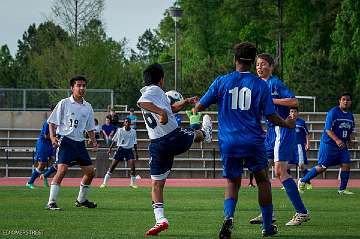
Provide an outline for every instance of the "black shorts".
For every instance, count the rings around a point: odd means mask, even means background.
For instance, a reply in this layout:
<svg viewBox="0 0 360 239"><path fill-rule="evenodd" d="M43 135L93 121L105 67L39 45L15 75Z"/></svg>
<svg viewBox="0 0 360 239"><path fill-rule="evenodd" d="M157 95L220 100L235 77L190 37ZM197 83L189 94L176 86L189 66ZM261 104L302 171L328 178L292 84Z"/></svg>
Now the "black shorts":
<svg viewBox="0 0 360 239"><path fill-rule="evenodd" d="M126 161L130 160L135 159L132 149L133 148L127 149L120 147L119 147L115 153L113 159L123 161L125 159Z"/></svg>
<svg viewBox="0 0 360 239"><path fill-rule="evenodd" d="M75 141L65 136L61 136L59 140L59 146L56 151L56 159L55 163L58 164L66 164L69 166L78 165L83 166L87 166L92 165L92 163L90 157L88 153L85 145L85 141Z"/></svg>

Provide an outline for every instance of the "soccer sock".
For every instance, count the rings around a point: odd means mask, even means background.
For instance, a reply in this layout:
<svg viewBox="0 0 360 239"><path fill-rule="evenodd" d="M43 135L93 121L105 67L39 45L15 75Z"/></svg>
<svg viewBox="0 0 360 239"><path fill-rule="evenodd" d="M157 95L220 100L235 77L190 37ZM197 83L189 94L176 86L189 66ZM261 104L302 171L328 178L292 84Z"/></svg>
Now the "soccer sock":
<svg viewBox="0 0 360 239"><path fill-rule="evenodd" d="M89 190L90 186L91 185L85 185L81 183L79 193L77 200L77 201L81 203L85 201L86 200L86 196Z"/></svg>
<svg viewBox="0 0 360 239"><path fill-rule="evenodd" d="M36 167L35 170L33 170L32 174L28 182L28 184L33 184L36 179L37 178L41 175L41 171L39 171Z"/></svg>
<svg viewBox="0 0 360 239"><path fill-rule="evenodd" d="M133 176L130 177L130 183L131 185L135 185L136 180L136 176L131 175Z"/></svg>
<svg viewBox="0 0 360 239"><path fill-rule="evenodd" d="M267 232L271 230L272 220L273 210L273 206L271 203L270 205L264 206L260 206L262 214L263 224L262 222L263 228Z"/></svg>
<svg viewBox="0 0 360 239"><path fill-rule="evenodd" d="M307 211L302 201L296 184L292 178L289 178L282 182L282 183L290 200L292 203L296 211L296 212L306 214L307 212Z"/></svg>
<svg viewBox="0 0 360 239"><path fill-rule="evenodd" d="M346 189L350 174L350 171L342 171L341 169L340 177L341 181L340 185L339 190L344 190Z"/></svg>
<svg viewBox="0 0 360 239"><path fill-rule="evenodd" d="M314 178L318 175L318 172L316 171L316 167L313 167L312 169L308 171L308 172L301 180L301 182L306 183L310 183L310 180Z"/></svg>
<svg viewBox="0 0 360 239"><path fill-rule="evenodd" d="M59 192L60 186L61 185L55 184L51 184L50 191L49 199L48 204L56 202L57 196Z"/></svg>
<svg viewBox="0 0 360 239"><path fill-rule="evenodd" d="M104 175L104 179L103 184L107 185L108 182L112 174L113 173L107 172L105 176Z"/></svg>
<svg viewBox="0 0 360 239"><path fill-rule="evenodd" d="M224 213L225 219L233 218L234 216L234 214L236 206L237 200L236 200L232 198L229 198L224 200Z"/></svg>
<svg viewBox="0 0 360 239"><path fill-rule="evenodd" d="M57 171L55 167L53 165L49 167L48 168L43 175L46 179L47 178L52 174Z"/></svg>
<svg viewBox="0 0 360 239"><path fill-rule="evenodd" d="M303 172L303 177L305 177L309 171L308 169L304 169Z"/></svg>
<svg viewBox="0 0 360 239"><path fill-rule="evenodd" d="M163 221L166 221L166 219L164 215L164 210L163 203L161 202L156 202L158 203L153 202L152 205L154 212L156 223L159 223Z"/></svg>

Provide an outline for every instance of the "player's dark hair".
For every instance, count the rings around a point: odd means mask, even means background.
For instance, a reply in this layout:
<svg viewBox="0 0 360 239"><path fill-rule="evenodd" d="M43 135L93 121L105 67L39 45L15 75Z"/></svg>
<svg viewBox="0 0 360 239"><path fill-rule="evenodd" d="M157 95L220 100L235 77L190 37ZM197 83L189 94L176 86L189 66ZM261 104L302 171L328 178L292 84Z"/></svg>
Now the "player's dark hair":
<svg viewBox="0 0 360 239"><path fill-rule="evenodd" d="M261 53L263 54L259 54L256 56L256 60L258 59L262 59L268 62L269 65L272 66L274 65L274 60L272 56L270 54L266 53Z"/></svg>
<svg viewBox="0 0 360 239"><path fill-rule="evenodd" d="M111 121L111 117L110 116L106 116L105 119L107 119Z"/></svg>
<svg viewBox="0 0 360 239"><path fill-rule="evenodd" d="M160 64L156 63L150 65L144 70L143 74L144 78L144 82L145 86L146 86L153 85L151 84L157 85L164 76L164 72L162 67Z"/></svg>
<svg viewBox="0 0 360 239"><path fill-rule="evenodd" d="M130 108L129 112L130 110L130 112L134 112L134 108Z"/></svg>
<svg viewBox="0 0 360 239"><path fill-rule="evenodd" d="M52 112L55 108L56 106L56 104L51 104L53 103L49 104L48 106Z"/></svg>
<svg viewBox="0 0 360 239"><path fill-rule="evenodd" d="M250 65L254 62L256 55L256 48L254 44L248 42L245 42L237 44L234 46L235 60L236 61L245 65Z"/></svg>
<svg viewBox="0 0 360 239"><path fill-rule="evenodd" d="M348 92L345 92L341 94L338 98L339 101L343 96L349 96L351 101L352 99L352 94Z"/></svg>
<svg viewBox="0 0 360 239"><path fill-rule="evenodd" d="M96 124L98 124L99 123L97 118L94 118L95 125Z"/></svg>
<svg viewBox="0 0 360 239"><path fill-rule="evenodd" d="M127 117L123 120L125 121L123 122L128 121L130 125L131 123L131 119Z"/></svg>
<svg viewBox="0 0 360 239"><path fill-rule="evenodd" d="M298 107L294 106L293 106L289 108L289 110L293 110L292 109L297 111L298 112L299 112Z"/></svg>
<svg viewBox="0 0 360 239"><path fill-rule="evenodd" d="M73 87L75 85L76 81L85 81L83 82L87 83L87 79L83 76L79 75L78 76L74 76L74 77L70 79L70 86Z"/></svg>

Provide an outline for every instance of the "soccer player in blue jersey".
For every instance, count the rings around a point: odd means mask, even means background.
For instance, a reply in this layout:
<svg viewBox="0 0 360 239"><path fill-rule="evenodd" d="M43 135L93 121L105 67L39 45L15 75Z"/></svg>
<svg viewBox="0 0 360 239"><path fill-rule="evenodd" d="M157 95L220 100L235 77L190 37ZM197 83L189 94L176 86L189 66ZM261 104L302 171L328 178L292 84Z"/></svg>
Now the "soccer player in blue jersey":
<svg viewBox="0 0 360 239"><path fill-rule="evenodd" d="M304 191L305 184L309 182L319 174L327 170L327 168L331 166L340 165L341 169L340 178L341 180L338 193L341 195L350 195L354 193L346 190L350 174L350 155L348 149L348 147L352 145L352 135L355 125L353 114L349 110L352 103L352 97L350 93L343 93L339 98L339 106L334 107L327 113L325 126L320 143L320 147L318 157L318 165L312 168L303 178L298 181L298 185L299 191Z"/></svg>
<svg viewBox="0 0 360 239"><path fill-rule="evenodd" d="M250 43L239 43L234 48L234 53L236 69L234 72L216 78L207 91L196 106L194 111L201 111L207 108L212 104L218 104L218 137L223 169L223 176L228 180L225 189L224 212L225 218L219 234L219 239L231 238L231 234L235 210L238 199L238 195L241 184L242 174L244 166L254 173L259 192L259 203L263 217L263 228L262 232L263 236L270 236L277 233L277 227L272 224L272 216L273 210L271 189L271 185L268 175L268 159L267 161L264 142L265 138L260 122L263 116L275 124L284 127L288 127L295 128L295 120L284 120L277 115L274 106L269 89L265 82L249 71L255 59L256 53L256 47Z"/></svg>
<svg viewBox="0 0 360 239"><path fill-rule="evenodd" d="M87 196L95 171L85 145L85 141L84 132L87 132L95 151L98 146L95 136L95 132L94 113L91 105L84 100L87 81L85 77L81 76L75 76L70 81L72 95L58 102L58 103L48 119L50 136L52 144L56 148L56 156L57 172L52 181L50 189L50 193L48 203L46 208L49 210L60 210L56 203L57 198L60 188L61 183L69 167L79 163L83 175L78 196L75 202L75 206L79 207L96 208L97 204L88 200ZM55 129L59 136L59 138L56 137Z"/></svg>
<svg viewBox="0 0 360 239"><path fill-rule="evenodd" d="M271 122L267 121L268 130L267 131L265 143L268 159L274 161L275 169L275 173L281 182L290 200L294 207L296 212L292 219L285 225L290 226L296 226L311 219L308 211L305 207L300 196L296 183L288 172L288 162L293 156L293 151L295 139L295 130L286 128L280 126L276 126ZM270 90L273 102L279 115L283 118L287 118L289 115L289 107L297 106L297 101L294 94L284 85L280 79L272 75L274 61L270 54L259 54L256 59L256 70L258 75L266 84ZM249 221L253 224L261 223L262 218L259 216Z"/></svg>
<svg viewBox="0 0 360 239"><path fill-rule="evenodd" d="M302 171L303 177L307 174L308 170L307 170L306 166L308 163L306 151L308 151L310 148L309 136L309 132L306 125L306 122L302 119L298 117L299 114L298 107L290 107L290 116L294 119L296 119L296 126L295 130L296 134L296 140L294 150L294 154L292 160L289 161L289 168L291 164L292 165L298 166L300 171ZM312 189L312 185L307 183L306 188L308 189Z"/></svg>
<svg viewBox="0 0 360 239"><path fill-rule="evenodd" d="M47 122L47 120L46 119L43 123L41 131L36 144L35 161L39 162L38 163L38 166L34 169L31 176L26 184L27 188L34 189L34 185L33 185L35 181L43 172L46 166L48 161L54 158L54 151L50 138L49 130L49 126ZM44 186L47 187L47 181L44 180ZM55 106L51 105L51 111L53 110Z"/></svg>
<svg viewBox="0 0 360 239"><path fill-rule="evenodd" d="M153 236L157 235L162 231L168 229L169 225L168 221L164 214L164 205L163 192L168 175L170 174L174 159L174 156L189 150L193 142L200 142L204 140L209 143L211 142L211 135L212 129L211 120L209 115L205 115L203 119L203 126L201 130L196 130L189 128L179 128L174 114L182 109L187 105L197 103L197 97L187 98L171 105L163 89L164 85L164 72L162 66L158 64L153 64L144 69L144 80L145 86L140 90L142 94L137 103L142 110L143 116L150 140L149 150L150 156L150 171L152 182L152 205L156 222L154 226L145 233L145 236Z"/></svg>

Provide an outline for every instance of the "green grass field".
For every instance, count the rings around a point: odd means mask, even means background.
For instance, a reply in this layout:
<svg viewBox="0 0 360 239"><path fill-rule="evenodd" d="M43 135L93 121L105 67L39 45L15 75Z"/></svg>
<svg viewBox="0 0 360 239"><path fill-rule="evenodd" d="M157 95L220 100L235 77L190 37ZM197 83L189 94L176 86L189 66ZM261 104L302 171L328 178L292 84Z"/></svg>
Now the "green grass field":
<svg viewBox="0 0 360 239"><path fill-rule="evenodd" d="M95 201L99 204L97 209L76 208L73 203L77 196L78 187L62 187L58 199L58 204L64 211L48 211L44 209L48 196L48 189L38 188L31 190L20 187L0 187L0 238L87 238L142 238L145 231L154 224L153 212L151 207L150 188L140 188L136 190L128 188L108 188L104 189L92 188L88 198ZM350 196L338 196L335 189L316 189L306 192L303 196L304 201L312 214L312 220L298 227L287 227L283 225L293 216L294 211L284 192L276 188L273 192L274 205L279 231L278 238L320 238L325 239L346 238L360 238L360 190L353 190L357 194ZM217 238L223 218L223 188L166 188L165 195L165 212L170 224L169 230L160 234L160 238ZM258 214L257 195L257 190L245 188L241 190L235 218L235 226L233 232L233 238L260 238L260 227L256 225L249 225L248 220Z"/></svg>

